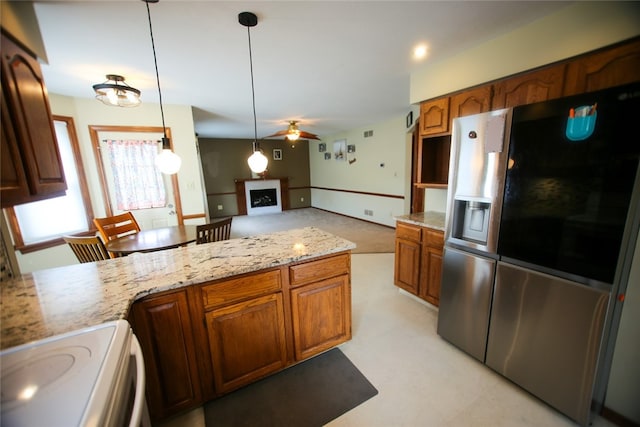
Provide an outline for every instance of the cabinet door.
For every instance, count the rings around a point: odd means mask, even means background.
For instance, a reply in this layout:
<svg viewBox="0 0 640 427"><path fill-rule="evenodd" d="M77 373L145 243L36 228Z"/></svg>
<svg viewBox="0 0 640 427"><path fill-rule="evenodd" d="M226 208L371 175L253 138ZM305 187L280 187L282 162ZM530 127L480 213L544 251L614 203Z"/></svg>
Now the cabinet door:
<svg viewBox="0 0 640 427"><path fill-rule="evenodd" d="M438 306L440 297L443 250L429 247L424 249L423 268L423 282L424 286L421 286L420 293L421 297L433 305Z"/></svg>
<svg viewBox="0 0 640 427"><path fill-rule="evenodd" d="M3 132L9 126L3 121L10 120L14 130L15 137L20 147L23 164L31 195L31 201L63 195L67 187L64 175L62 161L57 145L52 115L50 111L47 92L38 61L10 39L3 34L1 43L2 93L9 111L8 115L2 114Z"/></svg>
<svg viewBox="0 0 640 427"><path fill-rule="evenodd" d="M12 124L8 118L9 114L4 95L0 91L1 109L1 126L0 145L1 151L0 155L1 167L0 172L1 176L0 181L0 186L2 207L6 207L21 203L29 199L29 189L24 170L21 154Z"/></svg>
<svg viewBox="0 0 640 427"><path fill-rule="evenodd" d="M428 101L422 102L420 108L420 122L421 136L431 135L445 133L449 131L449 97Z"/></svg>
<svg viewBox="0 0 640 427"><path fill-rule="evenodd" d="M563 64L542 69L504 80L495 84L495 92L492 103L492 110L539 102L561 97L563 93L565 70L566 66Z"/></svg>
<svg viewBox="0 0 640 427"><path fill-rule="evenodd" d="M451 104L450 113L451 119L480 113L490 111L491 107L492 87L490 84L482 87L466 91L458 94L451 97Z"/></svg>
<svg viewBox="0 0 640 427"><path fill-rule="evenodd" d="M201 403L201 394L198 380L199 376L196 361L196 350L189 309L186 290L148 298L133 304L134 331L140 341L146 365L147 393L149 408L152 418L159 419L178 411L194 407Z"/></svg>
<svg viewBox="0 0 640 427"><path fill-rule="evenodd" d="M303 360L351 339L351 295L349 274L339 276L308 285L296 288L291 290L291 302L295 357L297 361Z"/></svg>
<svg viewBox="0 0 640 427"><path fill-rule="evenodd" d="M640 40L579 58L568 65L564 95L571 95L599 90L629 83L640 81Z"/></svg>
<svg viewBox="0 0 640 427"><path fill-rule="evenodd" d="M394 284L399 287L418 296L419 288L420 260L421 248L420 243L412 241L396 238L395 247Z"/></svg>
<svg viewBox="0 0 640 427"><path fill-rule="evenodd" d="M255 381L260 378L284 368L286 364L286 346L283 295L280 292L227 306L206 313L206 318L216 389L220 395Z"/></svg>

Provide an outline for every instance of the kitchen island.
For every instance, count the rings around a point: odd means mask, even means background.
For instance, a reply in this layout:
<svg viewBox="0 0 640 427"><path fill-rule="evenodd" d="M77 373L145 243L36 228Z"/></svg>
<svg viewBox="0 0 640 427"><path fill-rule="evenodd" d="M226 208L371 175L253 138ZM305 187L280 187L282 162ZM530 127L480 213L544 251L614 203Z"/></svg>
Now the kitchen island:
<svg viewBox="0 0 640 427"><path fill-rule="evenodd" d="M153 419L160 419L178 411L190 408L317 354L351 338L350 251L356 244L313 227L299 229L186 247L34 272L8 282L2 285L1 319L2 325L1 345L3 349L50 336L117 319L128 319L141 343L147 367L149 405Z"/></svg>

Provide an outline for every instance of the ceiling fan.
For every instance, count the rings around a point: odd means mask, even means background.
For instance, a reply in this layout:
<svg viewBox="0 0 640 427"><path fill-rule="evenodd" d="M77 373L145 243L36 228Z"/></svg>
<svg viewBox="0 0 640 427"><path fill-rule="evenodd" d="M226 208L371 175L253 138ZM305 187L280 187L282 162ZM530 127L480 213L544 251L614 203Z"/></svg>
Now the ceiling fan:
<svg viewBox="0 0 640 427"><path fill-rule="evenodd" d="M289 122L289 127L285 130L279 131L274 134L268 136L265 138L284 136L286 140L291 141L295 141L299 139L310 139L321 140L317 135L305 131L299 130L297 125L298 121L293 120Z"/></svg>

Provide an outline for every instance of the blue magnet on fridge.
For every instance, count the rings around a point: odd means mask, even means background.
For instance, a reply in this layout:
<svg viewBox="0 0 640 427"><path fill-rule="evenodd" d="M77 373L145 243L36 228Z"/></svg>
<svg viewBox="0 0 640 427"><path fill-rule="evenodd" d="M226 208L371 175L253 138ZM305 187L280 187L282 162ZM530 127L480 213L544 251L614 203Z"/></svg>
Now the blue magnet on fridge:
<svg viewBox="0 0 640 427"><path fill-rule="evenodd" d="M597 118L596 103L592 106L582 106L572 110L568 119L565 133L568 140L577 141L585 140L593 134Z"/></svg>

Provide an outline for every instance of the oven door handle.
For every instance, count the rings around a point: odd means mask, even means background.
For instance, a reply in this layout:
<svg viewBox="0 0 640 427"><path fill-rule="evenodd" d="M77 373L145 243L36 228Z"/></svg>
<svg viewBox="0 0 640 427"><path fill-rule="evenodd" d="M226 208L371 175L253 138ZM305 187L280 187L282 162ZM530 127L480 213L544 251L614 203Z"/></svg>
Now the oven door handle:
<svg viewBox="0 0 640 427"><path fill-rule="evenodd" d="M132 334L131 345L131 356L134 357L136 364L136 381L134 402L129 427L139 427L142 421L143 425L149 424L145 396L145 369L142 351L138 340L136 336Z"/></svg>

